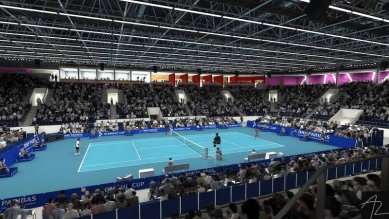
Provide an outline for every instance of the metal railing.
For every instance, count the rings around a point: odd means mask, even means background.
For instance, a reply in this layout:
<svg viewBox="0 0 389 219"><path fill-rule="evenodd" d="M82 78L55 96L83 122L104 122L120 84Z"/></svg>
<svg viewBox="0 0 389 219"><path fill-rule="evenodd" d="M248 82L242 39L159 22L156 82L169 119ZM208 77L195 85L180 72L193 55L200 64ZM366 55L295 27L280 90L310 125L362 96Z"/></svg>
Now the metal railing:
<svg viewBox="0 0 389 219"><path fill-rule="evenodd" d="M324 218L325 203L326 197L326 178L329 169L336 168L346 164L337 164L318 168L314 175L310 177L310 179L305 183L303 187L299 189L299 190L278 213L275 217L275 219L280 219L286 215L296 202L298 200L304 195L312 184L317 184L316 213L316 218L320 219ZM381 171L381 185L380 189L383 191L388 191L389 169L389 156L387 155L377 156L377 157L348 162L346 163L349 164L359 163L365 161L377 158L382 158Z"/></svg>

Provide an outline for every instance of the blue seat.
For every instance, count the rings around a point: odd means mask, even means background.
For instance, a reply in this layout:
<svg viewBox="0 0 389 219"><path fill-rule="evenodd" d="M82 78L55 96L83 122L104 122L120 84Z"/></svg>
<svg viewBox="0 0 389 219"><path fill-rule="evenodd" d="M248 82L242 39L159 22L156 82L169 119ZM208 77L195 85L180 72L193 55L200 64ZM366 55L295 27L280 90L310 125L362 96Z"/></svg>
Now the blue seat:
<svg viewBox="0 0 389 219"><path fill-rule="evenodd" d="M12 177L13 176L18 172L18 167L12 167L9 172L1 171L0 172L0 178Z"/></svg>
<svg viewBox="0 0 389 219"><path fill-rule="evenodd" d="M299 140L304 141L310 141L310 140L309 136L308 138L300 137Z"/></svg>
<svg viewBox="0 0 389 219"><path fill-rule="evenodd" d="M40 146L34 146L32 149L32 151L43 151L47 149L47 145L41 145L43 146L38 147Z"/></svg>
<svg viewBox="0 0 389 219"><path fill-rule="evenodd" d="M28 157L18 158L17 161L20 162L26 162L31 161L35 159L35 154L30 154L30 156Z"/></svg>

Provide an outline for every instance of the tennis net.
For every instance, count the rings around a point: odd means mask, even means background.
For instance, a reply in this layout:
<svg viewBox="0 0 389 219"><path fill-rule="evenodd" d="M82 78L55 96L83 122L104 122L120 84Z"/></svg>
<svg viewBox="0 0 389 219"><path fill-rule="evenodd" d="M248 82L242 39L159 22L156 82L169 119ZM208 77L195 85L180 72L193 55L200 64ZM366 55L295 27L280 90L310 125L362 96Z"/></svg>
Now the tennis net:
<svg viewBox="0 0 389 219"><path fill-rule="evenodd" d="M172 131L172 136L178 140L201 155L204 156L204 152L205 148L202 146L186 138L175 131Z"/></svg>

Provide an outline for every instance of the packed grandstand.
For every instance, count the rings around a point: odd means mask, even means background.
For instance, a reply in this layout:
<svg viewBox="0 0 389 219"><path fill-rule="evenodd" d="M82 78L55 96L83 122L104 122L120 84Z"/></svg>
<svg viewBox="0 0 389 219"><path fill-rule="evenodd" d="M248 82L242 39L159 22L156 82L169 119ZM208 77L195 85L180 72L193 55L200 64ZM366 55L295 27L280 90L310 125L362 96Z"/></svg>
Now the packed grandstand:
<svg viewBox="0 0 389 219"><path fill-rule="evenodd" d="M50 77L40 78L30 75L5 73L0 76L10 92L3 92L1 96L1 142L4 142L3 151L28 137L27 133L21 128L21 124L34 126L59 125L58 133L71 134L158 129L168 127L178 128L182 127L238 124L250 116L257 124L261 123L332 135L356 140L356 148L299 155L285 159L272 160L268 163L256 162L240 165L239 169L224 167L221 172L209 172L205 170L197 173L167 175L149 183L147 199L139 199L136 191L130 184L106 190L97 188L93 191L85 190L82 195L75 193L68 196L61 191L46 203L42 211L43 218L47 218L51 215L62 215L66 218L83 217L91 214L95 215L123 208L132 208L143 201L154 200L175 200L179 197L189 194L214 191L234 185L240 185L275 179L302 172L316 171L320 168L384 156L388 148L363 144L380 128L389 127L388 96L388 80L378 84L371 81L351 82L343 84L305 85L256 86L252 84L230 84L223 86L216 84L205 84L201 87L193 83L180 83L176 86L168 82L132 82L126 83L60 82L50 81ZM370 173L364 176L356 176L345 180L339 179L327 184L325 201L326 217L351 218L361 214L361 191L380 191L380 177L378 173ZM205 212L195 208L183 215L187 218L234 218L244 215L248 218L268 218L276 215L294 195L291 190L274 194L268 198L262 196L259 203L252 198L240 203L233 203L223 206L208 206ZM300 201L282 217L288 218L305 217L314 219L317 188L313 186L300 197ZM363 114L354 125L327 120L342 108L363 110ZM32 107L28 97L20 93L33 94L34 88L47 88L52 95L50 99L36 99L37 104ZM117 89L123 92L122 102L114 104L110 99L103 102L104 90ZM147 120L149 107L160 107L162 117ZM340 89L335 101L323 100L323 96L329 89ZM276 100L269 98L269 93L276 90L280 93ZM183 100L175 93L181 89L187 94ZM12 168L4 164L1 170L5 173ZM178 211L169 216L173 218L181 217ZM11 201L9 209L15 208L18 204ZM227 92L231 93L229 97L222 96ZM35 112L31 117L27 116L31 111ZM112 116L111 106L115 112ZM25 120L30 118L29 125Z"/></svg>

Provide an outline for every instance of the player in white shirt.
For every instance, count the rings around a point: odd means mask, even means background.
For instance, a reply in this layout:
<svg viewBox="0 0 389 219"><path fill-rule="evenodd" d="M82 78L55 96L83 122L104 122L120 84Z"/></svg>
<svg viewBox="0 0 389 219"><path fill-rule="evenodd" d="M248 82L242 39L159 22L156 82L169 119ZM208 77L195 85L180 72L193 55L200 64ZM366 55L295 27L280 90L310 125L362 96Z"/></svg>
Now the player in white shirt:
<svg viewBox="0 0 389 219"><path fill-rule="evenodd" d="M76 142L76 145L75 152L76 150L75 155L79 155L80 153L79 154L80 148L80 138L78 138Z"/></svg>

